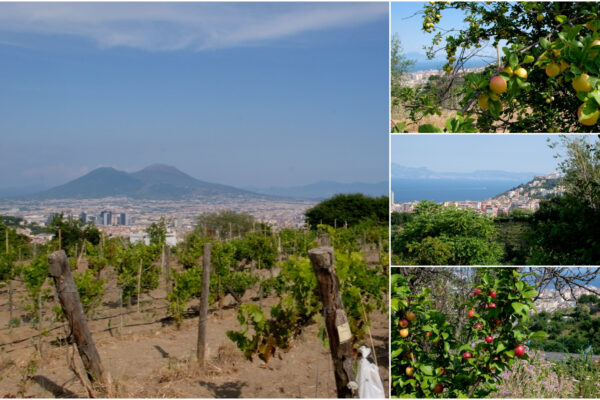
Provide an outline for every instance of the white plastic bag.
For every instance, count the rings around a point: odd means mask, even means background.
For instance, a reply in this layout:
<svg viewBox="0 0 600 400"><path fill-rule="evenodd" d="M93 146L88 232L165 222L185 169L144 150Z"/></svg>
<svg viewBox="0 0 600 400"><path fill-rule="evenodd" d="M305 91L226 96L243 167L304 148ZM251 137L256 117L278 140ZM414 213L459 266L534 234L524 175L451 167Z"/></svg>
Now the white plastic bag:
<svg viewBox="0 0 600 400"><path fill-rule="evenodd" d="M359 388L359 398L385 398L385 392L379 375L379 371L377 366L366 359L370 355L371 351L368 347L363 346L359 348L359 352L361 353L362 357L359 361L357 377L357 380Z"/></svg>

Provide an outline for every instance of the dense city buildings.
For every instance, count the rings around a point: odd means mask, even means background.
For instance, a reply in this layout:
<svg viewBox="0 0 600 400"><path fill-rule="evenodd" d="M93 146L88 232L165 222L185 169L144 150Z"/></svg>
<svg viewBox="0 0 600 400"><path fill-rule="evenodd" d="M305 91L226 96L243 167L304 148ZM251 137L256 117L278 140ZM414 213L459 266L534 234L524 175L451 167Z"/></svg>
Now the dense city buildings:
<svg viewBox="0 0 600 400"><path fill-rule="evenodd" d="M479 201L466 200L460 201L448 201L440 203L444 206L475 210L478 213L488 215L492 217L507 215L516 210L530 211L534 213L539 207L540 200L563 194L563 190L559 183L561 177L557 172L543 176L537 176L531 181L492 198ZM413 201L401 203L394 203L392 193L392 202L391 211L412 213L420 201Z"/></svg>
<svg viewBox="0 0 600 400"><path fill-rule="evenodd" d="M403 84L408 87L415 87L420 86L425 84L429 81L433 79L438 79L447 76L446 72L442 70L423 70L412 73L407 73L402 76ZM458 74L459 76L463 76L469 73L480 72L484 70L484 67L480 67L476 68L466 68L459 71Z"/></svg>
<svg viewBox="0 0 600 400"><path fill-rule="evenodd" d="M18 200L4 199L0 205L0 215L8 215L22 218L28 223L34 223L41 226L47 225L55 215L62 213L68 218L79 218L87 223L93 223L108 236L128 237L132 241L146 240L144 231L151 223L159 221L164 216L169 222L169 242L181 241L187 232L192 232L199 214L229 210L248 213L254 216L257 221L265 222L277 230L287 227L301 227L305 225L304 214L306 210L316 204L317 201L284 199L280 200L260 199L255 197L235 196L221 196L208 199L202 198L178 201L172 200L145 200L126 198L38 200ZM51 238L47 234L35 235L35 241L42 242ZM24 228L24 233L33 237L29 231Z"/></svg>
<svg viewBox="0 0 600 400"><path fill-rule="evenodd" d="M595 295L600 289L593 286L587 288L581 287L573 288L572 290L568 290L563 293L564 297L556 290L552 289L541 290L538 298L535 302L536 308L538 312L542 311L551 312L561 309L571 308L575 306L579 297L586 294L589 295Z"/></svg>

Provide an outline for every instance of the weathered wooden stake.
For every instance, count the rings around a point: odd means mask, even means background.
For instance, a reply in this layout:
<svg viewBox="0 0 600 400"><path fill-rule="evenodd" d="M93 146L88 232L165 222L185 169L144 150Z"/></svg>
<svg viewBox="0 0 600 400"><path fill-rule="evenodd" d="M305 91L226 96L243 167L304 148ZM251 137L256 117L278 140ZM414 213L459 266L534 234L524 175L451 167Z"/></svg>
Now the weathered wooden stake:
<svg viewBox="0 0 600 400"><path fill-rule="evenodd" d="M334 261L334 251L332 247L319 247L309 251L308 254L317 277L318 285L329 342L331 355L333 362L338 398L353 398L353 390L348 386L350 382L355 382L355 376L353 367L352 336L345 311L342 302L337 274Z"/></svg>
<svg viewBox="0 0 600 400"><path fill-rule="evenodd" d="M140 310L140 303L141 283L142 263L142 259L140 259L138 271L137 284L137 311L139 314Z"/></svg>
<svg viewBox="0 0 600 400"><path fill-rule="evenodd" d="M98 385L107 393L110 391L110 377L104 370L101 360L90 332L80 299L79 294L69 267L66 254L62 249L54 252L48 256L49 262L49 270L50 274L53 278L62 309L68 321L70 330L76 344L88 377L93 384Z"/></svg>
<svg viewBox="0 0 600 400"><path fill-rule="evenodd" d="M12 277L13 270L13 266L10 262L10 270L8 280L8 285L9 305L8 303L9 309L9 327L12 326L13 318L13 302L12 283L13 275ZM9 243L8 226L5 229L5 251L8 258L9 251Z"/></svg>
<svg viewBox="0 0 600 400"><path fill-rule="evenodd" d="M209 292L211 260L211 243L205 243L203 250L203 266L202 289L199 311L198 338L197 339L197 357L200 368L204 368L205 364L206 340L206 327L208 308Z"/></svg>
<svg viewBox="0 0 600 400"><path fill-rule="evenodd" d="M12 282L12 277L13 276L9 277L8 286L8 292L9 298L8 302L9 310L9 325L10 327L13 322L13 301ZM11 270L11 274L12 276L12 272Z"/></svg>
<svg viewBox="0 0 600 400"><path fill-rule="evenodd" d="M123 313L124 313L123 306L123 290L121 289L119 289L119 293L120 311L120 324L119 335L122 335L123 328L124 324Z"/></svg>

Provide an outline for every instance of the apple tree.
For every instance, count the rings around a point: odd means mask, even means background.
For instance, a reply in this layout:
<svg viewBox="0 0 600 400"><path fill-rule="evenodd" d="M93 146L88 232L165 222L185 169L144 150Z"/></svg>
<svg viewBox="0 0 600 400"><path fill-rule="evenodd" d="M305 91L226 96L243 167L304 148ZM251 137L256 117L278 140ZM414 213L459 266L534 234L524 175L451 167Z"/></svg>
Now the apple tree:
<svg viewBox="0 0 600 400"><path fill-rule="evenodd" d="M473 132L597 132L597 122L600 116L600 57L596 57L600 51L600 2L434 2L424 3L422 30L433 35L432 45L428 50L428 56L444 51L447 62L444 67L446 88L439 89L441 96L434 101L430 97L424 98L416 92L405 91L405 97L400 100L410 112L411 122L418 122L424 115L441 114L442 107L456 112L456 116L447 120L445 127L421 126L420 131ZM466 61L480 53L482 46L491 46L497 49L497 63L490 64L480 72L465 74L461 71ZM445 10L459 10L464 16L465 25L461 28L447 30L443 28ZM462 89L462 98L458 106L453 108L444 106L445 99L458 86Z"/></svg>
<svg viewBox="0 0 600 400"><path fill-rule="evenodd" d="M391 325L392 395L400 397L485 397L496 391L501 372L510 368L516 358L528 359L525 345L529 340L543 338L544 332L531 332L527 326L530 312L535 310L532 298L537 295L537 290L529 284L526 278L527 274L521 274L517 268L479 268L471 296L459 309L464 315L459 324L451 322L448 315L438 310L431 289L426 287L411 288L410 278L398 273L392 275ZM452 287L446 292L452 297Z"/></svg>

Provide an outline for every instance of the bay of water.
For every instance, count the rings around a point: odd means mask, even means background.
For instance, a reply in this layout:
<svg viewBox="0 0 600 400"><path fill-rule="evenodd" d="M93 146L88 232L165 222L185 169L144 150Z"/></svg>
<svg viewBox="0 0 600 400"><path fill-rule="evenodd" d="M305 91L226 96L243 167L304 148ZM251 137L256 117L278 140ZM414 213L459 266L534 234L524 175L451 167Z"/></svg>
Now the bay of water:
<svg viewBox="0 0 600 400"><path fill-rule="evenodd" d="M431 60L419 60L414 63L409 69L410 73L427 70L441 70L447 61L445 60L440 60L435 59ZM488 60L477 59L473 59L465 62L464 68L474 68L483 67L489 64L491 62Z"/></svg>
<svg viewBox="0 0 600 400"><path fill-rule="evenodd" d="M399 203L414 201L428 200L436 202L469 200L476 201L484 200L495 196L519 185L524 183L520 181L494 180L443 179L420 179L392 178L392 190L394 193L394 202Z"/></svg>

